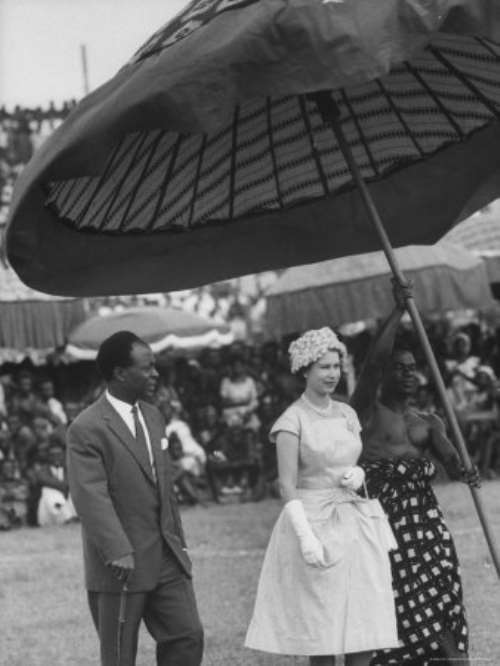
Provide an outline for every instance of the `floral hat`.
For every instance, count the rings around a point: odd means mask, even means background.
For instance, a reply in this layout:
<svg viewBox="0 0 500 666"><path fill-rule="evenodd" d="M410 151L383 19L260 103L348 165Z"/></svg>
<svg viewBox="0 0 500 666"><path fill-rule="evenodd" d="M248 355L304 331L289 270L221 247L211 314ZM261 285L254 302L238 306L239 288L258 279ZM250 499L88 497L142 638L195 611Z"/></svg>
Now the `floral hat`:
<svg viewBox="0 0 500 666"><path fill-rule="evenodd" d="M329 327L324 327L320 329L309 330L296 340L291 343L288 350L291 358L291 372L295 373L301 368L306 367L320 359L327 351L338 351L342 361L346 355L346 347Z"/></svg>

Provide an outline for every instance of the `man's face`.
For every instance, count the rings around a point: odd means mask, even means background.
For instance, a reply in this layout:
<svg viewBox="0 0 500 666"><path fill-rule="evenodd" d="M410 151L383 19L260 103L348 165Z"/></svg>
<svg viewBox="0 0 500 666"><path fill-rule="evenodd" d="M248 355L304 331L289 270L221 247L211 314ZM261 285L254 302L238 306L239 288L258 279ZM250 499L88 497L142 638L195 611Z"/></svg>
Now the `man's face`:
<svg viewBox="0 0 500 666"><path fill-rule="evenodd" d="M125 368L121 368L122 379L130 393L135 396L135 399L142 398L148 399L152 397L157 386L158 373L156 369L154 356L149 346L137 343L133 345L130 356L131 364Z"/></svg>
<svg viewBox="0 0 500 666"><path fill-rule="evenodd" d="M60 446L51 446L48 451L48 461L50 465L59 466L63 466L64 460L64 449Z"/></svg>
<svg viewBox="0 0 500 666"><path fill-rule="evenodd" d="M392 357L389 363L384 381L387 388L393 393L404 396L410 396L414 395L417 389L417 369L414 355L408 351L401 351L395 353Z"/></svg>
<svg viewBox="0 0 500 666"><path fill-rule="evenodd" d="M40 388L40 392L42 396L45 400L48 400L54 396L54 390L52 382L48 381L43 383L42 384Z"/></svg>
<svg viewBox="0 0 500 666"><path fill-rule="evenodd" d="M32 388L32 380L30 376L24 375L19 380L19 387L22 393L27 393L31 392Z"/></svg>
<svg viewBox="0 0 500 666"><path fill-rule="evenodd" d="M5 460L2 464L2 476L6 479L10 480L16 478L16 462L9 460Z"/></svg>
<svg viewBox="0 0 500 666"><path fill-rule="evenodd" d="M37 440L42 441L47 441L52 433L52 428L50 423L47 419L40 417L36 417L33 422L33 429L36 436Z"/></svg>

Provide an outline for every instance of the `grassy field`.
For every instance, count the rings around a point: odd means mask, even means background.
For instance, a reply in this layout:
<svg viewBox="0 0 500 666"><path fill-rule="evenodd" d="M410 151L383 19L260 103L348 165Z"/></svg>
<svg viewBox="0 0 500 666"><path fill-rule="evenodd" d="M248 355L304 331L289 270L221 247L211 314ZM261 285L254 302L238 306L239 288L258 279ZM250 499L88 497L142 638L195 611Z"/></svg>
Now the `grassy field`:
<svg viewBox="0 0 500 666"><path fill-rule="evenodd" d="M82 577L79 525L51 529L27 529L0 535L0 666L95 666L98 662L96 637L87 609ZM194 563L195 584L200 610L206 633L205 666L304 666L307 660L296 658L279 658L251 652L241 647L251 612L260 565L269 534L281 506L273 499L256 504L231 504L183 510L183 519ZM460 484L438 485L436 489L454 536L462 565L467 608L471 632L472 666L500 664L500 585L490 561L468 489ZM500 544L500 482L486 482L481 492L497 539ZM154 645L145 630L141 635L138 666L154 665Z"/></svg>

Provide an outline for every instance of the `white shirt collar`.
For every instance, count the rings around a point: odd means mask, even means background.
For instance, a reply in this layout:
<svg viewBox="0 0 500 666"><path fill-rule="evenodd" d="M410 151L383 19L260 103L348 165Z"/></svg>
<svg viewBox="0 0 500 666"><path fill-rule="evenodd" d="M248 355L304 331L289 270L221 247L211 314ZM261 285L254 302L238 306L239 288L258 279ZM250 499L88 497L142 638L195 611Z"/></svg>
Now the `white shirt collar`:
<svg viewBox="0 0 500 666"><path fill-rule="evenodd" d="M107 389L105 393L106 398L122 418L127 422L132 416L132 408L134 406L129 403L117 398L111 394ZM140 411L138 403L135 403L139 410Z"/></svg>

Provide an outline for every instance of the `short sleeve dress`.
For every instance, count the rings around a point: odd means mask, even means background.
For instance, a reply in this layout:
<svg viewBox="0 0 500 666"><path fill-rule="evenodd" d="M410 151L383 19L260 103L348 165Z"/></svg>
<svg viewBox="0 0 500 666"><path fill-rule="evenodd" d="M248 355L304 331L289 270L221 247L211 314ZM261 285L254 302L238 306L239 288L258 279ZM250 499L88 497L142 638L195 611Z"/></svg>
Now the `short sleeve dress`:
<svg viewBox="0 0 500 666"><path fill-rule="evenodd" d="M320 568L309 565L303 559L298 540L285 511L281 513L271 535L261 571L254 610L245 641L247 647L265 652L294 655L334 655L398 647L398 641L390 562L388 551L397 547L387 519L377 500L370 500L340 486L340 481L347 468L355 465L361 452L360 427L356 413L347 405L335 401L327 414L316 410L300 397L278 419L270 432L273 440L280 431L292 432L299 438L299 453L297 491L313 530L323 544L326 566Z"/></svg>

